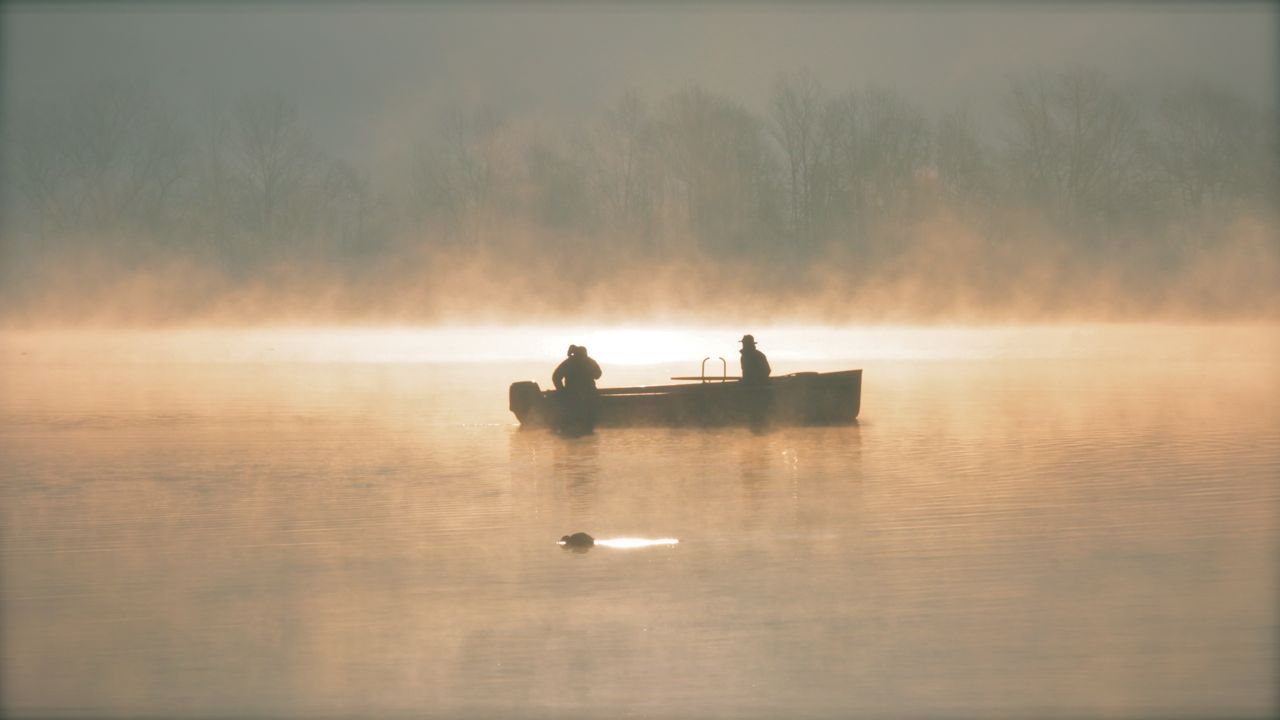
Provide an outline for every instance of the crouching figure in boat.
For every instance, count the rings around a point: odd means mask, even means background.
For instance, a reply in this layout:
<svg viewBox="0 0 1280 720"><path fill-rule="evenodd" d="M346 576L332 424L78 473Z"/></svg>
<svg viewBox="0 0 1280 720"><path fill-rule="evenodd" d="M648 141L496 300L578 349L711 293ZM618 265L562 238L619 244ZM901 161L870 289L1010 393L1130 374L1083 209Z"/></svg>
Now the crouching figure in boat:
<svg viewBox="0 0 1280 720"><path fill-rule="evenodd" d="M557 391L556 396L559 406L557 429L566 434L577 435L591 433L596 425L598 407L598 394L596 382L602 375L602 370L596 361L589 356L586 347L570 344L566 359L559 364L553 374L552 380Z"/></svg>

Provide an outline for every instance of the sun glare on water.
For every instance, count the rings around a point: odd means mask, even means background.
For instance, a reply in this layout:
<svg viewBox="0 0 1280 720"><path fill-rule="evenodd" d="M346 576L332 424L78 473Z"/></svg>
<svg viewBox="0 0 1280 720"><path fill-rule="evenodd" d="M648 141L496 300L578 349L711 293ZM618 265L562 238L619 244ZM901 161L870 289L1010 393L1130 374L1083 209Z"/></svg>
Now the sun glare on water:
<svg viewBox="0 0 1280 720"><path fill-rule="evenodd" d="M636 549L661 546L673 546L678 544L679 540L675 538L655 538L622 537L616 538L596 539L593 545L619 549Z"/></svg>

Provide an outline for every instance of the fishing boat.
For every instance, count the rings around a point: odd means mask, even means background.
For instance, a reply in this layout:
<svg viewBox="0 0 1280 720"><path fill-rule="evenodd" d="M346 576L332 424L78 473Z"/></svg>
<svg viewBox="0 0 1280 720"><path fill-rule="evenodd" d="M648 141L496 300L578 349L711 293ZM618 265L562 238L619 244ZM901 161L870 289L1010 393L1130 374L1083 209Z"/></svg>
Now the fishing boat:
<svg viewBox="0 0 1280 720"><path fill-rule="evenodd" d="M509 407L522 426L589 431L592 427L663 426L706 426L815 425L854 424L859 413L862 369L833 372L801 372L769 378L759 383L744 383L737 377L705 375L706 358L701 376L671 377L680 384L610 388L600 388L594 396L573 395L563 390L542 390L535 381L514 382L509 388Z"/></svg>

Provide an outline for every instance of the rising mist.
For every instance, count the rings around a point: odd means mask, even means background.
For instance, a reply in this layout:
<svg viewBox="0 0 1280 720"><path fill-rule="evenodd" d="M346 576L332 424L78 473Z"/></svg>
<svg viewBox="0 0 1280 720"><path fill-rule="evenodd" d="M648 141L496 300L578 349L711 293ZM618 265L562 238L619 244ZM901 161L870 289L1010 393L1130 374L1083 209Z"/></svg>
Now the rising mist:
<svg viewBox="0 0 1280 720"><path fill-rule="evenodd" d="M371 133L401 138L395 151L361 154L360 144L333 132L334 115L318 110L304 70L276 87L235 73L218 79L221 94L99 68L64 73L53 91L5 93L1 321L6 326L350 324L618 320L886 322L1205 319L1272 320L1280 316L1280 239L1275 198L1280 187L1280 132L1274 95L1251 92L1225 73L1145 75L1103 53L1007 60L981 83L938 90L907 71L814 65L799 42L784 49L757 86L694 62L671 73L672 56L615 67L618 51L594 47L604 60L590 92L549 94L544 102L512 101L565 84L533 73L519 93L468 67L423 66L424 84L365 112ZM409 12L429 25L483 26L503 13ZM589 13L565 21L605 38L618 19ZM432 79L454 88L426 111L408 111L404 95L432 97ZM39 75L38 53L12 51L5 73ZM1054 15L1021 14L1024 33L1050 35ZM338 36L359 46L379 40L354 22ZM698 18L721 30L749 20L711 11ZM567 74L560 49L526 58ZM855 30L868 14L850 10L828 18ZM760 75L760 61L744 62L750 49L733 44L726 53ZM656 43L672 30L658 14L647 31ZM32 19L10 12L6 33ZM55 36L58 22L31 12ZM182 24L170 22L171 40L181 40ZM138 25L164 21L138 12Z"/></svg>

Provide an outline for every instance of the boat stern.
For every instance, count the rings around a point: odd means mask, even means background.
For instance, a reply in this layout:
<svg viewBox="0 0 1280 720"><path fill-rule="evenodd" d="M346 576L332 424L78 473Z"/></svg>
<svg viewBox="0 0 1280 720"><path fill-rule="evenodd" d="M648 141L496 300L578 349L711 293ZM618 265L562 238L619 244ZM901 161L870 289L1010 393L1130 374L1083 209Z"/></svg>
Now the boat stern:
<svg viewBox="0 0 1280 720"><path fill-rule="evenodd" d="M545 401L544 395L537 382L527 381L519 381L511 384L509 391L509 408L522 425L532 424L541 414L542 405Z"/></svg>

